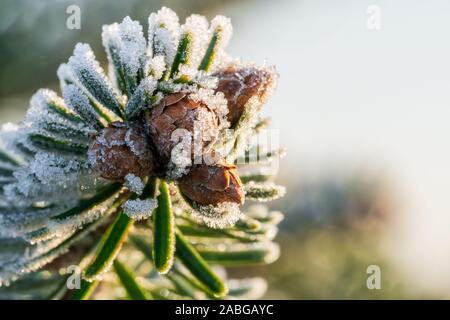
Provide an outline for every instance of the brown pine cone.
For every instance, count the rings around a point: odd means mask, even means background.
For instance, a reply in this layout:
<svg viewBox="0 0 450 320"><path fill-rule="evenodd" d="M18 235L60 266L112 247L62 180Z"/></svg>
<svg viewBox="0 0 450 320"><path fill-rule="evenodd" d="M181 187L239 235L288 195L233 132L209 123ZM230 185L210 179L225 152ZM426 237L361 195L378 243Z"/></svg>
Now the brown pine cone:
<svg viewBox="0 0 450 320"><path fill-rule="evenodd" d="M215 205L224 202L232 202L240 204L244 203L244 193L240 179L235 166L231 165L222 165L218 164L209 166L204 164L195 167L186 175L181 178L178 182L180 190L183 195L201 205Z"/></svg>
<svg viewBox="0 0 450 320"><path fill-rule="evenodd" d="M223 93L228 102L229 112L227 116L231 128L233 128L242 115L247 103L253 96L257 96L261 104L265 102L267 94L276 78L276 74L272 70L259 68L251 66L247 67L240 67L236 65L230 65L214 74L219 79L216 91Z"/></svg>
<svg viewBox="0 0 450 320"><path fill-rule="evenodd" d="M114 122L108 127L103 129L98 133L92 136L88 153L90 162L94 170L100 173L103 178L113 180L123 180L127 174L131 173L142 178L150 174L154 167L153 157L150 148L145 131L141 128L140 124L134 123Z"/></svg>
<svg viewBox="0 0 450 320"><path fill-rule="evenodd" d="M160 158L161 162L166 164L170 161L172 149L180 142L179 137L173 135L175 130L180 129L184 129L187 133L191 133L193 138L195 125L201 131L202 139L202 153L207 151L212 143L216 139L218 132L219 121L216 115L206 104L190 99L186 93L175 93L166 97L155 107L150 112L145 114L145 118L148 133L152 139ZM194 160L194 149L193 145L194 141L191 141L191 148L192 160Z"/></svg>

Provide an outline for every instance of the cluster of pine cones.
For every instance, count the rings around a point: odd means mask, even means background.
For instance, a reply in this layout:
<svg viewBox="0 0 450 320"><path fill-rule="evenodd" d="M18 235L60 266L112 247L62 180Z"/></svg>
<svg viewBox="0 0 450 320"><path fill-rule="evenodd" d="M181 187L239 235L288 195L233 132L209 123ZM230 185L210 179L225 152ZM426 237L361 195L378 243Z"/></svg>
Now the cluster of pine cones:
<svg viewBox="0 0 450 320"><path fill-rule="evenodd" d="M203 101L192 99L187 92L176 92L163 97L157 105L138 114L132 121L111 123L111 125L92 136L89 151L89 157L93 166L103 178L121 181L130 173L138 177L143 178L152 174L168 179L167 170L169 162L174 155L174 149L179 142L174 133L181 129L190 136L201 135L200 145L201 151L200 158L195 154L196 146L187 145L191 163L186 173L175 179L182 194L199 205L216 205L223 202L243 204L245 196L235 164L226 163L225 157L213 147L219 136L220 116ZM228 111L226 116L227 128L234 129L250 101L257 101L258 106L264 103L276 79L276 75L272 69L239 64L235 63L215 72L212 76L217 78L216 94L221 93L227 101Z"/></svg>

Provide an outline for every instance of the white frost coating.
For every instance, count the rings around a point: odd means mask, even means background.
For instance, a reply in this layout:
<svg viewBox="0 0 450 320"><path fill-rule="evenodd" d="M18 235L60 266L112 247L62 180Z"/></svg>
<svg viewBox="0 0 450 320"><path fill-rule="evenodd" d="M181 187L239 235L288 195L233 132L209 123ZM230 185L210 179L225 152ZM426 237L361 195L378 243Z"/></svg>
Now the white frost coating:
<svg viewBox="0 0 450 320"><path fill-rule="evenodd" d="M150 98L153 94L157 87L157 81L151 77L147 77L141 82L137 88L134 93L128 101L125 107L126 116L129 118L135 117L136 116L147 107L149 106Z"/></svg>
<svg viewBox="0 0 450 320"><path fill-rule="evenodd" d="M286 188L283 186L277 185L272 182L259 183L251 181L244 185L244 190L247 198L253 200L264 202L274 200L280 198L284 196L286 192Z"/></svg>
<svg viewBox="0 0 450 320"><path fill-rule="evenodd" d="M186 130L179 130L182 134L180 143L179 141L172 149L171 155L167 170L167 175L168 179L174 180L180 178L188 172L189 168L192 164L191 156L192 142L192 134Z"/></svg>
<svg viewBox="0 0 450 320"><path fill-rule="evenodd" d="M145 186L141 178L138 177L131 173L128 173L125 177L125 185L130 191L135 193L139 195L142 194L144 187Z"/></svg>
<svg viewBox="0 0 450 320"><path fill-rule="evenodd" d="M218 79L216 76L212 76L203 71L198 71L194 81L196 83L202 88L214 90L217 88L218 83Z"/></svg>
<svg viewBox="0 0 450 320"><path fill-rule="evenodd" d="M119 131L113 131L108 134L108 140L106 137L107 132L102 129L96 137L96 142L105 147L104 148L100 148L96 151L90 147L87 154L88 162L93 169L100 163L104 164L104 165L108 166L109 170L114 170L115 166L109 161L109 155L107 150L112 148L115 146L122 146L127 144L122 138L122 133Z"/></svg>
<svg viewBox="0 0 450 320"><path fill-rule="evenodd" d="M193 134L183 129L182 135L171 135L175 138L181 138L181 141L177 143L171 152L171 157L168 166L167 175L169 179L178 179L188 172L189 168L192 164L191 153L193 149L196 158L209 151L216 141L220 132L228 128L229 124L226 116L228 112L227 101L221 92L215 93L213 89L205 88L198 88L194 86L181 85L183 86L176 91L189 93L189 98L196 102L200 102L206 105L218 118L219 127L209 126L211 114L210 112L199 112L194 120Z"/></svg>
<svg viewBox="0 0 450 320"><path fill-rule="evenodd" d="M96 112L90 103L88 98L76 85L70 84L63 87L62 91L65 101L70 108L74 111L78 113L89 126L93 129L98 128L98 117Z"/></svg>
<svg viewBox="0 0 450 320"><path fill-rule="evenodd" d="M49 218L67 209L65 203L64 206L58 205L50 207L46 209L39 209L39 210L27 207L17 207L16 205L10 204L8 207L8 211L0 213L0 236L5 237L22 237L26 234L34 230L44 227Z"/></svg>
<svg viewBox="0 0 450 320"><path fill-rule="evenodd" d="M195 82L195 78L198 72L198 70L189 63L187 64L180 64L178 68L178 72L172 77L176 79L181 78L186 78L190 80L194 80Z"/></svg>
<svg viewBox="0 0 450 320"><path fill-rule="evenodd" d="M164 56L160 55L156 56L152 57L154 58L149 58L146 64L145 69L145 74L151 76L156 79L161 79L164 74L166 70L166 64Z"/></svg>
<svg viewBox="0 0 450 320"><path fill-rule="evenodd" d="M62 99L53 91L46 89L40 89L37 93L33 95L30 101L30 105L25 116L24 125L31 132L38 132L42 130L53 132L57 132L65 137L69 138L75 136L79 138L87 140L88 136L91 132L90 128L80 121L71 121L50 107L55 105L69 115L76 117L78 116L73 111L69 110Z"/></svg>
<svg viewBox="0 0 450 320"><path fill-rule="evenodd" d="M209 40L208 27L208 21L204 16L193 14L186 19L185 24L181 26L181 32L184 34L190 34L191 43L190 44L191 49L188 64L193 70L197 70L200 62L204 55ZM185 73L180 69L181 74Z"/></svg>
<svg viewBox="0 0 450 320"><path fill-rule="evenodd" d="M253 134L253 129L258 122L258 118L260 114L261 107L268 99L276 86L278 80L278 76L275 68L271 66L267 67L267 66L258 67L252 64L240 64L236 62L234 64L236 68L244 71L250 72L256 68L266 73L267 75L264 80L264 84L261 86L265 88L264 94L259 95L257 94L252 96L246 103L244 107L244 111L237 124L232 132L232 135L227 134L220 142L225 142L225 147L222 149L233 150L227 157L228 161L233 162L239 154L241 154L249 145L246 143L248 138ZM238 137L241 140L236 147L235 142ZM244 72L242 79L242 82L246 75ZM239 92L235 94L238 96Z"/></svg>
<svg viewBox="0 0 450 320"><path fill-rule="evenodd" d="M168 8L162 7L158 12L150 14L148 21L149 25L148 36L148 48L150 57L161 55L165 57L166 65L171 65L175 56L178 44L180 32L179 19L175 12Z"/></svg>
<svg viewBox="0 0 450 320"><path fill-rule="evenodd" d="M0 146L5 149L9 150L13 150L17 147L15 147L15 143L17 139L21 134L21 127L18 125L11 123L6 123L1 126L0 131Z"/></svg>
<svg viewBox="0 0 450 320"><path fill-rule="evenodd" d="M14 172L15 182L4 186L4 193L6 197L12 204L19 205L31 205L37 201L51 202L71 204L77 201L78 198L94 188L97 183L95 176L90 173L85 162L80 162L75 159L69 159L49 153L42 152L38 152L27 167L23 167Z"/></svg>
<svg viewBox="0 0 450 320"><path fill-rule="evenodd" d="M228 110L227 101L224 96L223 93L219 92L215 93L213 89L205 88L199 88L198 90L190 94L189 96L192 100L202 102L208 106L208 108L212 110L217 116L219 120L219 130L227 129L230 125L227 119Z"/></svg>
<svg viewBox="0 0 450 320"><path fill-rule="evenodd" d="M221 15L216 15L211 22L211 29L214 30L219 30L220 32L220 43L224 50L228 44L232 36L233 30L232 26L231 21L230 19L226 17Z"/></svg>
<svg viewBox="0 0 450 320"><path fill-rule="evenodd" d="M221 229L231 227L238 221L241 213L238 204L230 202L223 202L216 205L198 206L197 210L192 210L192 216L209 227L216 229Z"/></svg>
<svg viewBox="0 0 450 320"><path fill-rule="evenodd" d="M74 76L69 66L65 63L62 64L61 63L57 70L57 76L60 82L60 86L61 90L69 83L73 83L75 80L74 81Z"/></svg>
<svg viewBox="0 0 450 320"><path fill-rule="evenodd" d="M148 219L152 215L153 211L157 206L156 200L152 199L141 200L137 199L138 200L130 200L126 201L123 207L125 214L134 220L139 220Z"/></svg>
<svg viewBox="0 0 450 320"><path fill-rule="evenodd" d="M215 54L213 63L211 67L210 71L215 71L230 62L230 59L227 54L225 50L232 36L233 31L230 19L221 15L217 15L211 22L210 31L210 36L217 32L218 37L215 49Z"/></svg>
<svg viewBox="0 0 450 320"><path fill-rule="evenodd" d="M30 163L29 168L30 173L34 174L37 179L43 184L55 184L61 186L66 186L73 181L77 181L80 171L87 168L87 164L74 160L69 160L62 157L51 154L39 152L35 155L35 159Z"/></svg>
<svg viewBox="0 0 450 320"><path fill-rule="evenodd" d="M86 89L92 96L95 99L106 107L116 112L120 109L119 99L120 99L118 94L113 88L106 76L98 61L96 60L93 52L88 44L78 43L75 47L73 55L69 59L68 65L77 79Z"/></svg>
<svg viewBox="0 0 450 320"><path fill-rule="evenodd" d="M143 34L142 27L138 21L133 21L127 16L120 25L119 23L119 33L122 41L122 45L119 52L121 59L124 64L126 68L127 74L135 77L139 69L143 69L145 63L146 45L146 41Z"/></svg>
<svg viewBox="0 0 450 320"><path fill-rule="evenodd" d="M132 137L133 129L131 128L126 132L125 137L125 143L131 151L134 154L139 158L149 152L147 148L146 144L140 143L133 140Z"/></svg>
<svg viewBox="0 0 450 320"><path fill-rule="evenodd" d="M185 93L192 92L193 89L189 86L185 84L179 83L175 83L172 79L165 81L159 81L158 87L164 88L165 91L173 93L178 92L183 92Z"/></svg>
<svg viewBox="0 0 450 320"><path fill-rule="evenodd" d="M26 239L34 243L39 242L47 240L65 236L74 232L82 227L87 224L95 221L99 219L105 215L109 210L114 202L117 198L117 193L105 201L97 205L90 209L65 219L61 220L50 220L46 225L46 231L32 238Z"/></svg>
<svg viewBox="0 0 450 320"><path fill-rule="evenodd" d="M0 286L7 285L12 281L16 280L22 275L38 270L69 250L70 246L77 242L94 229L98 225L96 223L75 234L67 234L61 237L31 245L23 241L18 244L22 246L20 254L10 258L10 259L0 261ZM4 241L22 241L18 239L0 239L0 247L4 247Z"/></svg>
<svg viewBox="0 0 450 320"><path fill-rule="evenodd" d="M64 63L59 66L57 71L57 75L59 79L61 91L64 92L64 88L68 85L72 84L76 86L83 94L87 96L92 107L95 107L91 104L95 104L96 108L102 111L102 113L107 114L110 118L114 120L118 120L117 116L107 109L106 109L100 104L98 99L95 97L95 93L90 92L88 88L76 77L73 71L69 65ZM120 97L123 102L125 97ZM100 72L104 72L100 68ZM114 80L114 76L110 78Z"/></svg>
<svg viewBox="0 0 450 320"><path fill-rule="evenodd" d="M36 245L31 245L17 239L0 239L0 244L4 249L4 243L14 241L20 246L16 249L16 254L11 256L6 259L1 259L0 264L0 286L7 286L11 282L17 279L22 275L35 271L52 261L58 256L68 251L68 243L63 246L58 246L67 238L62 238L50 241L49 241Z"/></svg>
<svg viewBox="0 0 450 320"><path fill-rule="evenodd" d="M146 63L146 41L143 34L142 27L138 21L133 21L127 15L120 24L115 23L111 25L107 25L103 26L102 39L103 44L107 52L110 65L110 68L114 66L116 62L111 54L117 55L124 70L126 77L132 79L135 83L127 85L136 85L139 70L143 70Z"/></svg>

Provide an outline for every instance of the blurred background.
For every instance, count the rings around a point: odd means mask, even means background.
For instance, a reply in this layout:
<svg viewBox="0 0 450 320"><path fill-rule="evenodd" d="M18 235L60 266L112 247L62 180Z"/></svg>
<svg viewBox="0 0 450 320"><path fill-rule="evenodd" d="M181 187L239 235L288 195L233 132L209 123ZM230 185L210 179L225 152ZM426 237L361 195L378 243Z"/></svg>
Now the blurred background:
<svg viewBox="0 0 450 320"><path fill-rule="evenodd" d="M182 19L191 13L200 13L210 18L219 13L232 18L234 33L228 52L244 60L276 65L280 78L278 89L266 107L265 113L273 119L272 127L280 131L280 144L288 148L288 156L281 161L279 183L288 186L288 195L272 205L286 214L278 238L282 251L281 259L271 265L250 270L269 279L269 289L265 298L288 299L307 299L450 298L450 125L450 47L448 37L450 26L450 2L445 0L385 0L294 0L266 1L262 0L226 1L83 0L2 0L0 15L0 123L21 121L31 95L42 86L57 89L56 68L67 60L76 42L89 42L102 62L106 60L100 39L102 25L122 20L126 14L139 21L146 27L148 14L164 5L176 11ZM70 30L66 28L67 8L71 3L81 7L81 30ZM381 290L369 290L366 285L367 269L372 264L381 268ZM247 274L249 270L235 270L234 274Z"/></svg>

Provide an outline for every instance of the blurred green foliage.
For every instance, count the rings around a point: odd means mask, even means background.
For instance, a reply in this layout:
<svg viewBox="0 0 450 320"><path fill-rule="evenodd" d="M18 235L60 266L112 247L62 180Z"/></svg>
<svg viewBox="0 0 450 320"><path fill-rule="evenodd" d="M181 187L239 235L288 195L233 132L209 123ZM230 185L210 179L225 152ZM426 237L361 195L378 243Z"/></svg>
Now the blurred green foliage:
<svg viewBox="0 0 450 320"><path fill-rule="evenodd" d="M205 0L201 1L187 0L182 1L144 0L98 0L94 1L82 0L63 0L59 1L47 0L38 1L32 0L3 0L0 12L0 53L1 61L0 84L0 98L8 95L34 91L56 81L56 70L59 64L70 56L76 42L86 42L91 44L95 52L103 52L102 45L99 41L102 25L122 20L125 16L129 15L147 25L148 14L165 5L175 10L182 20L191 13L199 13L209 17L219 12L221 7L230 1ZM81 30L69 30L66 26L66 21L68 17L66 10L69 5L78 5L81 10ZM99 59L104 61L105 57L101 55Z"/></svg>
<svg viewBox="0 0 450 320"><path fill-rule="evenodd" d="M277 239L280 244L282 253L278 261L258 271L267 278L269 290L264 298L275 299L427 299L440 297L420 293L414 285L406 283L385 253L382 246L386 230L392 219L393 211L388 189L383 181L366 173L336 173L297 181L291 181L286 198L274 203L274 207L284 208L286 218L281 225L281 231ZM368 277L367 268L371 265L378 265L381 270L381 289L368 289L366 283ZM248 272L250 270L236 270L236 274ZM250 272L255 273L255 267Z"/></svg>

